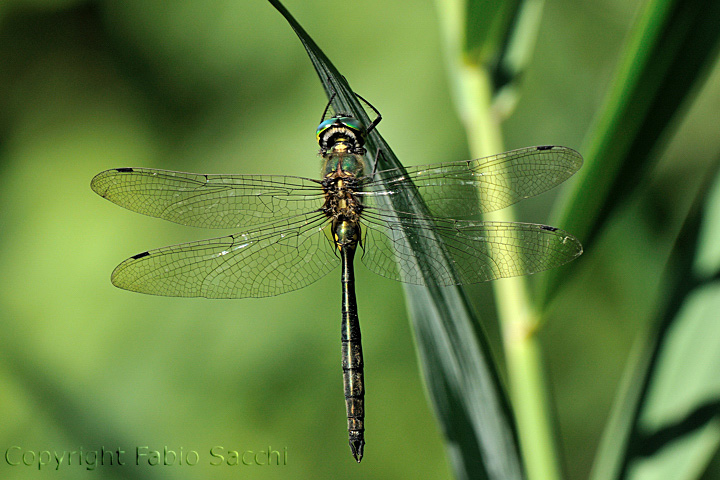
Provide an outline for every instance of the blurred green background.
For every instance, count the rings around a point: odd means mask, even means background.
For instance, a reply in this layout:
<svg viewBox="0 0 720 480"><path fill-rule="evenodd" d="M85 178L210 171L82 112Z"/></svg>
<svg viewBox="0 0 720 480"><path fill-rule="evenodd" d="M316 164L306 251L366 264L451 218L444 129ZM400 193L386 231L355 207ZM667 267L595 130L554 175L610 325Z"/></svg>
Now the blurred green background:
<svg viewBox="0 0 720 480"><path fill-rule="evenodd" d="M234 232L196 230L131 213L100 198L88 188L91 178L105 168L148 167L208 173L247 173L319 176L314 132L327 99L301 45L282 17L266 1L5 0L0 5L0 167L1 171L0 318L3 328L0 369L1 454L14 444L26 451L124 449L130 465L122 467L61 466L58 472L0 462L0 478L111 478L332 478L445 478L451 475L440 434L423 390L400 285L359 268L357 284L366 360L367 448L361 465L354 464L347 443L340 364L340 304L339 269L305 289L273 298L224 301L151 297L118 290L108 282L111 270L127 257L147 249ZM580 259L580 272L560 295L542 333L567 477L586 478L634 335L656 308L651 302L663 260L635 229L649 218L671 213L630 208L610 226L609 239ZM380 130L405 165L468 159L466 142L450 98L433 1L406 3L375 0L329 2L290 0L283 2L359 92L384 114ZM622 44L639 2L547 0L534 58L523 81L520 103L504 127L506 149L539 144L559 144L579 149L608 88ZM288 448L287 466L208 466L213 445L239 451ZM135 447L200 452L199 466L133 466ZM715 110L707 110L681 126L702 159L717 152L702 142ZM489 285L470 287L473 302L500 354ZM520 220L546 223L556 191L520 204ZM669 162L655 174L654 184L672 189L693 167ZM656 202L667 210L683 198L681 186ZM623 271L647 269L647 282L625 282ZM707 93L718 104L717 88Z"/></svg>

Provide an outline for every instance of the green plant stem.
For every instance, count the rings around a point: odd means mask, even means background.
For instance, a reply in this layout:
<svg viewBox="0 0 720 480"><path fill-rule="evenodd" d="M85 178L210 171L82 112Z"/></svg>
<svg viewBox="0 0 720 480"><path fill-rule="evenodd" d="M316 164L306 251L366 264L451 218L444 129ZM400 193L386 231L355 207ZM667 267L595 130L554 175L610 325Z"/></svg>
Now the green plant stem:
<svg viewBox="0 0 720 480"><path fill-rule="evenodd" d="M502 331L510 386L510 395L517 422L523 459L529 480L559 480L561 476L550 418L541 351L536 333L538 319L531 305L527 281L523 276L493 282L498 315ZM493 114L491 106L492 92L490 79L486 70L473 65L463 65L459 67L461 116L465 124L472 157L478 158L504 151L499 119ZM512 207L484 216L488 220L513 221L515 216Z"/></svg>

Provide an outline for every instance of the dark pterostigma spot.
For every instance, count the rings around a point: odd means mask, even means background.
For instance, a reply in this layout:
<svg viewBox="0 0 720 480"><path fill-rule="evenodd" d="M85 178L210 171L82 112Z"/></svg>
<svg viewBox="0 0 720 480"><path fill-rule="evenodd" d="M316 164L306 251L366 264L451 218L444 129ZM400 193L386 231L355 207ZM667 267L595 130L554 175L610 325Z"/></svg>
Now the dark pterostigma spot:
<svg viewBox="0 0 720 480"><path fill-rule="evenodd" d="M538 146L537 149L539 151L549 150L555 147L552 145L546 145L544 146Z"/></svg>
<svg viewBox="0 0 720 480"><path fill-rule="evenodd" d="M554 232L558 230L558 228L546 225L541 225L541 229L546 230L552 232Z"/></svg>
<svg viewBox="0 0 720 480"><path fill-rule="evenodd" d="M139 259L150 255L148 251L132 256L131 259Z"/></svg>
<svg viewBox="0 0 720 480"><path fill-rule="evenodd" d="M119 168L115 170L118 172L125 173L129 173L134 171L134 169L132 168Z"/></svg>

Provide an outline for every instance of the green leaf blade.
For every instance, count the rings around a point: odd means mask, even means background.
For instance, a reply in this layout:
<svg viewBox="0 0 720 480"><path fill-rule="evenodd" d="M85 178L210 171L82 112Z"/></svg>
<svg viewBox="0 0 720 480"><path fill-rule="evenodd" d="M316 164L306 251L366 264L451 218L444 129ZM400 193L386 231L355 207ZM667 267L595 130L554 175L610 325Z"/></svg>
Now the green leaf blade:
<svg viewBox="0 0 720 480"><path fill-rule="evenodd" d="M678 122L678 114L692 99L707 75L720 45L720 3L709 0L680 1L658 0L648 3L628 43L611 90L584 149L585 164L571 190L560 204L562 209L551 222L575 234L589 252L607 221L627 200L638 185L638 180L647 176L673 128ZM548 272L545 278L546 282L539 291L539 305L544 307L557 289L562 270Z"/></svg>
<svg viewBox="0 0 720 480"><path fill-rule="evenodd" d="M406 286L406 296L412 319L425 379L443 431L447 439L450 458L457 478L498 480L523 478L522 468L518 453L514 422L489 347L482 334L476 327L477 323L462 289L458 287L428 287ZM335 110L349 113L364 121L369 120L362 106L346 81L309 36L277 0L269 0L289 22L305 47ZM368 137L366 145L369 152L381 151L382 169L403 167L378 132L374 130ZM393 195L392 207L399 211L421 214L427 213L425 207L414 202L414 194ZM442 252L442 246L423 238L414 255L419 268L429 276L431 271L422 268L426 252ZM431 285L439 284L428 277L425 283ZM408 447L408 455L412 455L412 443Z"/></svg>

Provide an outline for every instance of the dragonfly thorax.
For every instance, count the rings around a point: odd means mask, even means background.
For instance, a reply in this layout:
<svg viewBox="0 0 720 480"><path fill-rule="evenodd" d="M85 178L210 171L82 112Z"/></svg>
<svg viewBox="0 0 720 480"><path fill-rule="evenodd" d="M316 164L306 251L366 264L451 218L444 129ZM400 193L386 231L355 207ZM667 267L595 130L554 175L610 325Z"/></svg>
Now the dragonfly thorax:
<svg viewBox="0 0 720 480"><path fill-rule="evenodd" d="M323 156L323 163L322 174L324 178L335 176L346 177L350 176L357 177L361 177L364 173L364 163L362 154L352 153L350 146L344 142L338 142L328 151Z"/></svg>
<svg viewBox="0 0 720 480"><path fill-rule="evenodd" d="M326 216L334 221L347 221L351 223L358 223L363 206L356 194L358 182L354 176L348 176L338 172L328 175L323 181L322 184L325 195L325 202L322 209Z"/></svg>

